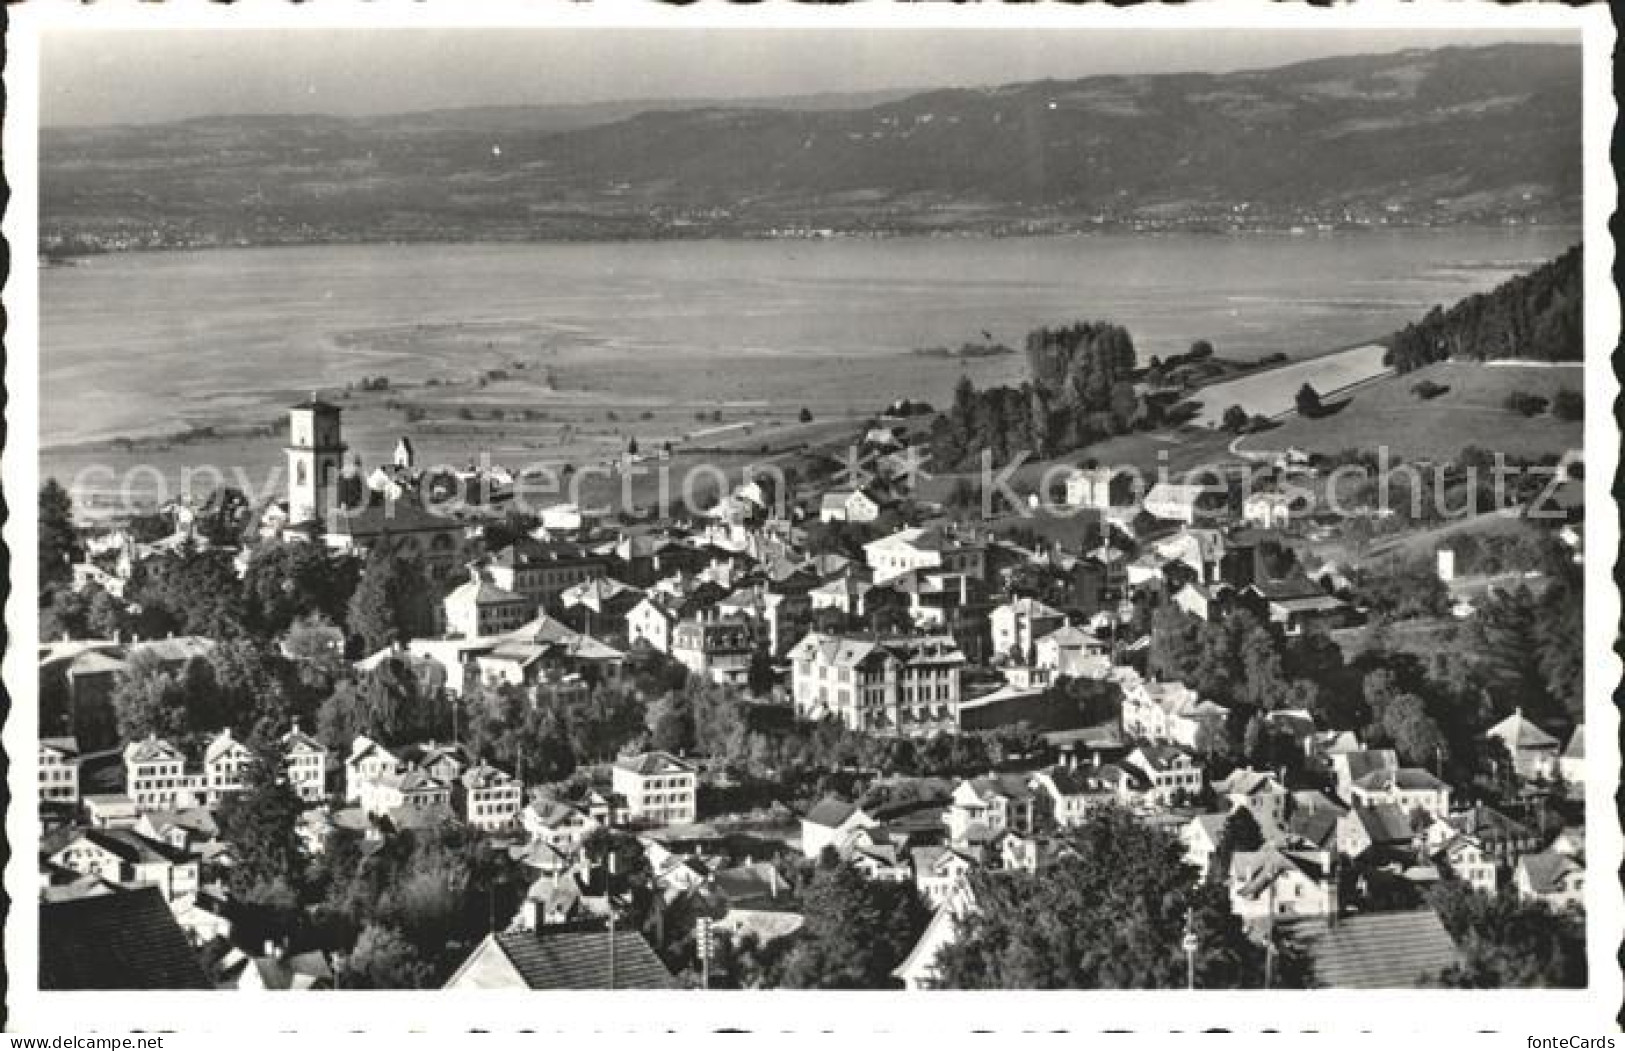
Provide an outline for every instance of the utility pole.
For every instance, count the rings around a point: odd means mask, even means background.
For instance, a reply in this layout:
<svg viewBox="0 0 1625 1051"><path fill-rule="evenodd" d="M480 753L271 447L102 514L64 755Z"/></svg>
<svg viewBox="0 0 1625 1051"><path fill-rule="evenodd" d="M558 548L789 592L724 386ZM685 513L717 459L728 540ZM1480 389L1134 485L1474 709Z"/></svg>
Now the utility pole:
<svg viewBox="0 0 1625 1051"><path fill-rule="evenodd" d="M606 903L608 907L608 988L613 991L616 986L616 977L615 910L612 890L615 871L615 853L611 842L607 863L607 871L605 891Z"/></svg>
<svg viewBox="0 0 1625 1051"><path fill-rule="evenodd" d="M702 916L699 921L699 943L698 947L700 959L702 966L702 989L709 990L710 969L712 950L712 922L710 916Z"/></svg>
<svg viewBox="0 0 1625 1051"><path fill-rule="evenodd" d="M1187 907L1185 923L1185 931L1181 944L1186 956L1187 964L1187 988L1191 990L1195 989L1195 954L1199 944L1193 925L1192 911Z"/></svg>

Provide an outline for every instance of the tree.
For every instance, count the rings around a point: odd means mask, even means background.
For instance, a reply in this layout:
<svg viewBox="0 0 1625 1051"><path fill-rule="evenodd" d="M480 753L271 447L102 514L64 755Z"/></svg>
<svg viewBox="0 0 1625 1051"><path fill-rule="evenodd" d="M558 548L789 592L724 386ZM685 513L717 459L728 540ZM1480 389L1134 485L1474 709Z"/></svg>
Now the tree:
<svg viewBox="0 0 1625 1051"><path fill-rule="evenodd" d="M1262 986L1265 956L1231 912L1227 888L1196 882L1177 836L1148 827L1123 811L1102 811L1065 836L1070 850L1041 872L978 872L971 877L975 907L962 921L958 938L943 949L936 962L943 986L951 988L1059 989L1184 987L1187 979L1183 944L1188 922L1196 937L1195 976L1199 988L1237 988ZM1278 984L1299 985L1305 977L1298 958L1282 956Z"/></svg>
<svg viewBox="0 0 1625 1051"><path fill-rule="evenodd" d="M679 755L694 749L696 743L694 713L692 703L686 695L678 693L662 699L650 708L651 747Z"/></svg>
<svg viewBox="0 0 1625 1051"><path fill-rule="evenodd" d="M208 718L199 710L212 696L212 683L207 674L207 663L197 660L189 661L178 674L168 670L155 654L143 650L132 656L114 688L111 700L120 740L133 741L153 735L163 738L173 738L196 729L208 729Z"/></svg>
<svg viewBox="0 0 1625 1051"><path fill-rule="evenodd" d="M413 945L393 928L369 924L363 928L341 970L340 983L344 989L416 989L429 987L433 970L422 961Z"/></svg>
<svg viewBox="0 0 1625 1051"><path fill-rule="evenodd" d="M71 497L53 476L43 483L38 494L38 570L40 587L69 582L72 577L71 564L77 560L79 549L78 535L73 522Z"/></svg>
<svg viewBox="0 0 1625 1051"><path fill-rule="evenodd" d="M351 633L360 637L367 652L375 652L397 642L401 643L432 632L435 620L429 597L429 587L416 565L386 550L387 545L380 543L374 548L367 561L359 584L350 600L348 622Z"/></svg>
<svg viewBox="0 0 1625 1051"><path fill-rule="evenodd" d="M359 579L360 564L355 558L329 553L322 545L306 543L267 543L258 548L250 559L243 583L248 622L257 633L266 637L278 635L300 618L319 615L333 622L342 622Z"/></svg>
<svg viewBox="0 0 1625 1051"><path fill-rule="evenodd" d="M1225 430L1235 434L1240 434L1250 426L1250 418L1246 410L1239 405L1232 405L1224 411L1222 422L1222 426Z"/></svg>
<svg viewBox="0 0 1625 1051"><path fill-rule="evenodd" d="M144 561L136 568L124 594L129 603L142 607L143 615L154 626L215 639L233 638L246 633L241 583L230 552L219 548L201 549L189 541L175 550Z"/></svg>
<svg viewBox="0 0 1625 1051"><path fill-rule="evenodd" d="M1321 414L1323 407L1320 396L1313 386L1306 382L1299 389L1295 396L1295 404L1297 412L1300 416L1307 418L1314 418Z"/></svg>
<svg viewBox="0 0 1625 1051"><path fill-rule="evenodd" d="M911 882L868 881L850 865L839 863L818 868L802 895L806 922L801 939L785 962L783 980L785 987L803 989L877 989L893 987L892 970L903 961L926 924L927 914Z"/></svg>
<svg viewBox="0 0 1625 1051"><path fill-rule="evenodd" d="M800 423L806 424L813 422L813 416L809 409L805 406L800 409L798 417Z"/></svg>
<svg viewBox="0 0 1625 1051"><path fill-rule="evenodd" d="M1210 864L1208 880L1227 887L1232 859L1237 852L1249 852L1258 850L1263 846L1264 838L1256 819L1248 807L1242 806L1234 809L1226 816Z"/></svg>
<svg viewBox="0 0 1625 1051"><path fill-rule="evenodd" d="M1430 903L1461 952L1462 960L1434 978L1439 986L1475 988L1510 988L1585 987L1588 974L1584 916L1577 908L1556 913L1543 903L1522 901L1510 888L1494 895L1482 894L1455 880L1440 883L1430 894Z"/></svg>
<svg viewBox="0 0 1625 1051"><path fill-rule="evenodd" d="M59 584L42 591L42 598L48 599L41 604L39 629L40 639L49 641L91 637L90 621L91 599L84 593Z"/></svg>
<svg viewBox="0 0 1625 1051"><path fill-rule="evenodd" d="M1569 421L1577 421L1584 418L1584 396L1579 392L1569 389L1561 389L1554 394L1551 404L1551 413L1560 420Z"/></svg>
<svg viewBox="0 0 1625 1051"><path fill-rule="evenodd" d="M284 750L276 738L256 733L248 742L254 756L244 775L244 790L227 796L217 812L221 836L229 848L233 862L226 877L233 893L244 901L282 904L291 890L296 901L304 876L303 848L295 827L303 808L300 798L288 781Z"/></svg>

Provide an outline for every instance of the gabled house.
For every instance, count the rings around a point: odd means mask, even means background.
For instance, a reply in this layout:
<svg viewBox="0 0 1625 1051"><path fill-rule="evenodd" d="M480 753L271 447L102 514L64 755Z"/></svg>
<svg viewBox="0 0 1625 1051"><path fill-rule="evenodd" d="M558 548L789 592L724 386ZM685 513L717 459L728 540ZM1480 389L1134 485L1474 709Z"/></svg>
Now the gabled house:
<svg viewBox="0 0 1625 1051"><path fill-rule="evenodd" d="M1205 878L1210 868L1213 856L1220 848L1227 815L1222 813L1198 814L1180 829L1180 838L1185 847L1187 860L1195 867L1198 880Z"/></svg>
<svg viewBox="0 0 1625 1051"><path fill-rule="evenodd" d="M1237 852L1232 856L1229 881L1232 910L1243 920L1333 916L1338 908L1332 853L1323 851L1288 849L1266 844L1261 850Z"/></svg>
<svg viewBox="0 0 1625 1051"><path fill-rule="evenodd" d="M989 616L994 653L1001 656L1013 655L1016 660L1026 662L1031 654L1036 658L1036 643L1039 638L1049 635L1066 624L1065 614L1034 598L1019 597L993 608Z"/></svg>
<svg viewBox="0 0 1625 1051"><path fill-rule="evenodd" d="M1054 824L1063 829L1081 825L1094 807L1105 804L1110 798L1080 775L1076 769L1066 766L1054 766L1034 773L1029 780L1029 786Z"/></svg>
<svg viewBox="0 0 1625 1051"><path fill-rule="evenodd" d="M348 803L355 804L360 802L364 786L396 771L401 764L396 755L364 735L359 735L352 741L350 754L345 765L346 783L345 798Z"/></svg>
<svg viewBox="0 0 1625 1051"><path fill-rule="evenodd" d="M1175 744L1199 753L1207 751L1216 735L1222 733L1228 714L1226 709L1212 702L1201 699L1194 690L1179 682L1160 682L1136 678L1125 686L1122 704L1122 725L1125 733L1149 741Z"/></svg>
<svg viewBox="0 0 1625 1051"><path fill-rule="evenodd" d="M1523 716L1521 708L1517 708L1514 713L1485 732L1485 737L1500 741L1511 757L1515 773L1523 780L1550 779L1558 768L1561 745L1559 740Z"/></svg>
<svg viewBox="0 0 1625 1051"><path fill-rule="evenodd" d="M826 846L837 847L859 828L874 828L880 823L860 808L835 796L825 796L801 818L801 838L803 854L809 858L818 858Z"/></svg>
<svg viewBox="0 0 1625 1051"><path fill-rule="evenodd" d="M1356 805L1338 819L1336 836L1337 850L1347 858L1357 859L1372 851L1379 859L1407 858L1413 855L1417 835L1407 814L1391 804L1381 804L1373 806Z"/></svg>
<svg viewBox="0 0 1625 1051"><path fill-rule="evenodd" d="M1456 836L1442 845L1434 855L1440 867L1452 877L1483 893L1493 895L1497 888L1497 866L1495 860L1481 843L1469 836Z"/></svg>
<svg viewBox="0 0 1625 1051"><path fill-rule="evenodd" d="M665 752L655 751L640 755L619 757L612 767L612 790L626 799L628 819L634 822L662 825L690 824L696 820L697 772L695 767Z"/></svg>
<svg viewBox="0 0 1625 1051"><path fill-rule="evenodd" d="M1037 666L1052 671L1055 675L1079 678L1104 679L1111 670L1110 644L1087 630L1069 625L1065 625L1039 638L1034 646Z"/></svg>
<svg viewBox="0 0 1625 1051"><path fill-rule="evenodd" d="M1009 830L1030 831L1033 827L1034 805L1033 794L1021 776L989 775L963 781L955 788L943 817L951 841L956 844L988 842L999 833Z"/></svg>
<svg viewBox="0 0 1625 1051"><path fill-rule="evenodd" d="M573 859L586 837L603 824L581 809L564 802L539 796L518 813L518 822L533 843L542 844L552 849L561 859Z"/></svg>
<svg viewBox="0 0 1625 1051"><path fill-rule="evenodd" d="M948 846L923 846L911 849L909 857L917 890L931 907L940 907L962 889L971 871L978 867L978 862L970 852Z"/></svg>
<svg viewBox="0 0 1625 1051"><path fill-rule="evenodd" d="M1383 803L1392 805L1408 815L1419 811L1431 818L1443 817L1449 813L1450 788L1447 784L1424 769L1402 767L1394 770L1384 769L1375 770L1354 781L1349 790L1350 804L1367 807Z"/></svg>
<svg viewBox="0 0 1625 1051"><path fill-rule="evenodd" d="M301 799L307 802L319 802L326 794L326 767L328 751L318 740L302 731L296 724L282 739L285 750L289 782Z"/></svg>
<svg viewBox="0 0 1625 1051"><path fill-rule="evenodd" d="M48 860L58 867L129 887L157 887L168 901L195 893L199 884L199 862L183 850L161 841L150 839L131 830L103 830L91 829L73 833L66 843L48 855Z"/></svg>
<svg viewBox="0 0 1625 1051"><path fill-rule="evenodd" d="M458 780L456 796L464 822L473 828L489 832L510 829L517 824L522 802L523 790L518 781L508 773L486 763L480 763L466 770Z"/></svg>
<svg viewBox="0 0 1625 1051"><path fill-rule="evenodd" d="M38 748L39 764L38 790L40 803L77 804L80 796L78 778L79 746L76 738L69 736L41 737Z"/></svg>
<svg viewBox="0 0 1625 1051"><path fill-rule="evenodd" d="M676 988L675 980L643 935L635 930L617 929L612 936L602 931L547 927L488 934L443 987L449 990L648 990Z"/></svg>
<svg viewBox="0 0 1625 1051"><path fill-rule="evenodd" d="M1226 803L1229 810L1246 807L1267 836L1274 830L1284 828L1286 804L1290 794L1272 771L1261 772L1242 767L1234 770L1223 779L1212 783L1212 788Z"/></svg>
<svg viewBox="0 0 1625 1051"><path fill-rule="evenodd" d="M1565 854L1547 853L1525 855L1519 858L1514 869L1513 884L1521 898L1528 901L1539 901L1554 909L1560 910L1570 905L1584 907L1585 872L1582 864L1574 858Z"/></svg>
<svg viewBox="0 0 1625 1051"><path fill-rule="evenodd" d="M1157 805L1170 806L1177 797L1194 798L1202 789L1203 769L1192 754L1176 745L1151 743L1138 746L1123 761L1142 773L1150 784L1149 801Z"/></svg>

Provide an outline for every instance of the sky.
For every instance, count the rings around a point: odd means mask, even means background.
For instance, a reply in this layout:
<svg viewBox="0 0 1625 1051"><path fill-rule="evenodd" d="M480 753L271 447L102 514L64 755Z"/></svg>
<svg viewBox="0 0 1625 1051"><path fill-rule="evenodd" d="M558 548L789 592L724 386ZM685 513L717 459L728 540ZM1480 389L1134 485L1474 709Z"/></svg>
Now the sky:
<svg viewBox="0 0 1625 1051"><path fill-rule="evenodd" d="M1427 30L803 30L355 30L55 31L44 34L41 57L41 123L45 126L150 123L214 114L319 113L353 116L487 105L560 104L659 98L754 98L836 92L979 85L1129 72L1220 71L1270 67L1322 56L1519 40L1579 42L1575 31Z"/></svg>

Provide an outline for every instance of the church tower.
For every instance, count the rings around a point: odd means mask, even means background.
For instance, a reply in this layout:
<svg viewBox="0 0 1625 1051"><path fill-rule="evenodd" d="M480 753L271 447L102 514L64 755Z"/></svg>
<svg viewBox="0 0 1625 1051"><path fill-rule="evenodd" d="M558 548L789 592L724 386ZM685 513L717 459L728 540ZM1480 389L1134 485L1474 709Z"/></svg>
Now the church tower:
<svg viewBox="0 0 1625 1051"><path fill-rule="evenodd" d="M340 408L322 401L312 394L309 400L290 407L290 438L286 449L289 473L289 522L295 525L313 521L325 526L330 503L336 493L345 447L341 439Z"/></svg>

